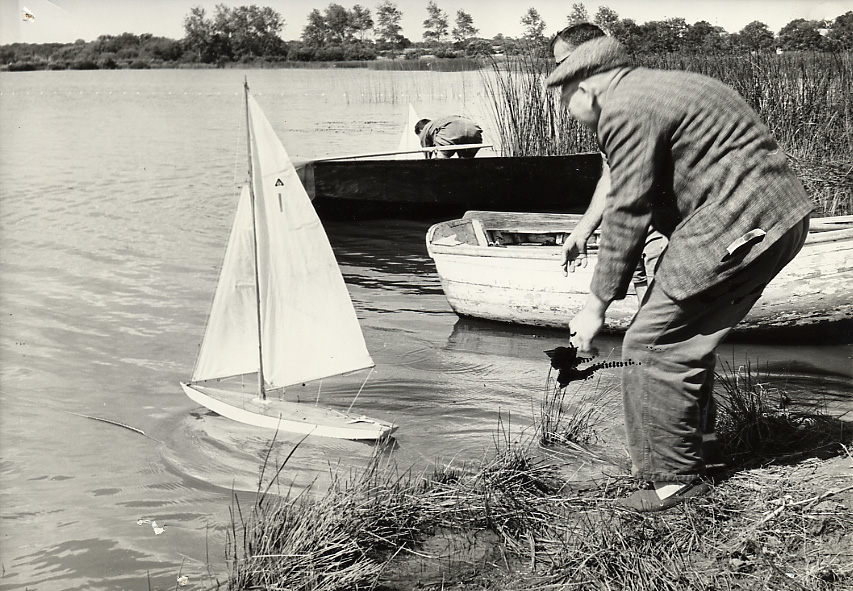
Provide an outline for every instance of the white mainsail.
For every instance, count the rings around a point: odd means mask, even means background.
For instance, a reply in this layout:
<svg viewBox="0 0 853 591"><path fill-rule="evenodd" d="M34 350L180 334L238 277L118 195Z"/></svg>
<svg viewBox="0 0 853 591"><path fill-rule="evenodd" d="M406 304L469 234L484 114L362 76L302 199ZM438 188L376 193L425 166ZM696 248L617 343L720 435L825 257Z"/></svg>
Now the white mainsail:
<svg viewBox="0 0 853 591"><path fill-rule="evenodd" d="M253 97L247 98L254 209L254 229L257 254L261 329L257 330L257 302L247 307L247 293L254 300L255 273L252 240L252 195L241 199L193 379L195 381L254 372L258 370L258 331L262 340L263 369L266 387L278 388L373 366L347 289L325 232L283 146Z"/></svg>
<svg viewBox="0 0 853 591"><path fill-rule="evenodd" d="M420 119L411 103L409 104L408 117L399 142L398 151L402 153L395 156L396 159L424 159L423 153L416 152L421 149L420 139L414 132L415 125Z"/></svg>

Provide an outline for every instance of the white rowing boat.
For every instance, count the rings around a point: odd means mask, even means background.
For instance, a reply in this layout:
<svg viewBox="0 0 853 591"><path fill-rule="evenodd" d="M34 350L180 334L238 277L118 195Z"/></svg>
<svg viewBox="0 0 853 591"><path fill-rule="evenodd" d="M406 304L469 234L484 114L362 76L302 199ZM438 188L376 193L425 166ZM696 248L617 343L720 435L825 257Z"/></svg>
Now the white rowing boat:
<svg viewBox="0 0 853 591"><path fill-rule="evenodd" d="M468 211L463 218L432 225L426 236L427 249L435 264L446 297L454 311L462 316L523 325L568 328L570 319L583 307L597 258L595 236L591 242L587 266L565 277L560 266L562 243L581 216L565 214L519 213ZM828 328L848 331L853 321L853 222L853 216L812 219L809 235L801 252L768 286L747 317L735 328L739 331L761 331L791 328ZM637 295L631 291L625 299L613 303L608 311L605 330L615 332L624 331L638 309Z"/></svg>

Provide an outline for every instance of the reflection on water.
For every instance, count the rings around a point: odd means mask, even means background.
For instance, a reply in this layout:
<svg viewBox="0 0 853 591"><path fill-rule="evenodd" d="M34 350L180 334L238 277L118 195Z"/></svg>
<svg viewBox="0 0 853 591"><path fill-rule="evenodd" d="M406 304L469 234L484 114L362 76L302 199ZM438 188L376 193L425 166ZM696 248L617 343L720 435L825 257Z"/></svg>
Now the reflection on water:
<svg viewBox="0 0 853 591"><path fill-rule="evenodd" d="M201 586L211 572L222 579L224 539L235 497L247 508L257 488L282 466L279 492L324 486L334 474L364 467L377 448L366 444L259 432L200 409L183 394L178 383L191 375L245 167L240 93L244 71L0 73L0 311L0 518L1 589L80 589L171 588L179 571ZM447 305L423 240L431 220L386 220L360 223L329 222L327 226L376 366L352 410L400 424L390 454L400 467L421 469L434 461L475 462L493 450L499 424L515 438L533 430L550 370L544 351L566 343L567 334L458 319ZM406 94L422 113L478 111L481 105L469 75L376 73L249 71L257 98L294 157L384 149L406 115ZM739 344L721 346L720 357L737 367L749 360L780 387L850 406L850 346L800 347ZM617 469L622 458L617 371L611 370L574 386L576 398L593 388L601 393L602 419L596 451L611 462L576 457L578 478ZM353 404L354 390L326 379L319 403L344 410ZM619 358L619 338L603 338L599 344L603 358ZM463 98L438 94L450 84ZM379 100L385 92L398 93L397 102ZM318 391L306 390L304 398L313 401ZM158 536L149 521L165 527Z"/></svg>

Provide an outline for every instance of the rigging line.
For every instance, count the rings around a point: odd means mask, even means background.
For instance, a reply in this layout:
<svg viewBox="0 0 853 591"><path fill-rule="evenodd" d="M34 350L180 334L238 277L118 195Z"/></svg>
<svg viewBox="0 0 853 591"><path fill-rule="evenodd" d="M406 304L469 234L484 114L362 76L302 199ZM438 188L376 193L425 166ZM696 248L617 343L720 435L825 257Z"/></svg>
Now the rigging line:
<svg viewBox="0 0 853 591"><path fill-rule="evenodd" d="M348 408L347 413L349 413L359 396L363 389L373 372L376 366L373 366L363 382L356 395Z"/></svg>
<svg viewBox="0 0 853 591"><path fill-rule="evenodd" d="M115 420L79 413L54 406L43 401L43 399L39 399L39 404L57 411L63 412L80 417L110 424L124 428L137 433L160 444L165 443L147 434L142 430L127 424ZM0 395L12 397L24 402L35 404L33 400L28 399L4 392L0 392Z"/></svg>

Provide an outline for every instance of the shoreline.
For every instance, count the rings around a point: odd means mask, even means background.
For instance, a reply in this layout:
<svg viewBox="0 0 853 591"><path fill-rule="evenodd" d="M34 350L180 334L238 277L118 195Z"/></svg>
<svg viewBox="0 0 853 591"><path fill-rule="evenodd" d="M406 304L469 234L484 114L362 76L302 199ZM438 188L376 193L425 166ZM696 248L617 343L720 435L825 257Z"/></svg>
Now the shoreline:
<svg viewBox="0 0 853 591"><path fill-rule="evenodd" d="M501 424L495 436L495 450L477 466L437 466L418 475L401 469L378 448L369 465L359 474L336 478L325 494L280 497L260 491L251 510L233 508L226 553L230 567L229 578L212 588L238 590L259 588L330 589L374 588L382 591L502 589L516 591L539 589L802 589L821 591L853 583L853 489L853 425L842 408L840 417L777 403L778 391L759 381L757 375L745 375L740 386L729 376L722 376L723 400L718 431L729 466L713 480L710 492L663 512L642 514L618 508L612 501L628 495L639 486L630 476L627 458L611 449L607 458L587 446L595 429L595 414L568 410L548 399L543 404L543 424L522 439L509 435ZM598 475L577 477L583 465L595 465ZM740 403L751 398L756 406L745 412Z"/></svg>

